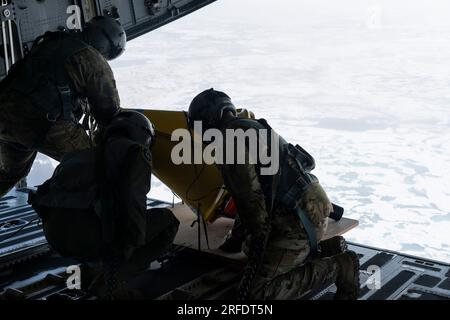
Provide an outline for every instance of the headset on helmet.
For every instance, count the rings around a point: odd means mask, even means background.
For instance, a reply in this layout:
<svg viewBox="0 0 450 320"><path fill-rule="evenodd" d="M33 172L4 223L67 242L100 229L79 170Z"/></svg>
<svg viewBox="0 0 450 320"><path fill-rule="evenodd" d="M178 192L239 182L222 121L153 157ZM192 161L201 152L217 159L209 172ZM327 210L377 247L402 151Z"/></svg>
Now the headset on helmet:
<svg viewBox="0 0 450 320"><path fill-rule="evenodd" d="M86 42L97 50L108 60L112 60L120 56L125 50L127 39L125 30L117 20L113 18L104 16L98 16L88 22L83 32L83 37Z"/></svg>
<svg viewBox="0 0 450 320"><path fill-rule="evenodd" d="M154 127L150 120L146 116L139 112L134 110L125 110L118 113L111 121L107 128L103 137L105 139L109 138L113 134L117 133L126 137L133 141L146 146L151 147L154 141L155 136L155 132Z"/></svg>
<svg viewBox="0 0 450 320"><path fill-rule="evenodd" d="M209 89L196 96L191 103L189 108L188 115L189 125L193 127L195 121L202 121L203 128L206 129L217 127L225 112L230 111L236 116L236 109L232 102L230 97L224 93L213 89Z"/></svg>

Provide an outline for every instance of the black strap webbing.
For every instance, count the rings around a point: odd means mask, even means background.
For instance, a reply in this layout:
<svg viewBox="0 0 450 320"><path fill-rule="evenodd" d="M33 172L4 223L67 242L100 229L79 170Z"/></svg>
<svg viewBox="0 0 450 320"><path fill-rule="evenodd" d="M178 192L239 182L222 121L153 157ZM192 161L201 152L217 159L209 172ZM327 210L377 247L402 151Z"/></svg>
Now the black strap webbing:
<svg viewBox="0 0 450 320"><path fill-rule="evenodd" d="M294 209L294 210L300 219L301 222L307 234L310 245L311 250L310 255L314 255L318 253L318 244L315 227L314 227L312 223L306 214L301 208L298 207Z"/></svg>

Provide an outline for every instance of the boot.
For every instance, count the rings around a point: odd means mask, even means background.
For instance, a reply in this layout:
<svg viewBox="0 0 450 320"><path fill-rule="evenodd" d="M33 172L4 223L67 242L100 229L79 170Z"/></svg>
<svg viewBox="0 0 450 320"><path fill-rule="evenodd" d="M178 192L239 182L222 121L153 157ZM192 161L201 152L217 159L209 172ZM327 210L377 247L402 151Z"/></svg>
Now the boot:
<svg viewBox="0 0 450 320"><path fill-rule="evenodd" d="M102 276L102 267L101 263L97 263L93 264L86 263L81 265L81 290L88 293L92 286L93 286L99 281Z"/></svg>
<svg viewBox="0 0 450 320"><path fill-rule="evenodd" d="M322 258L335 256L348 250L348 246L346 240L341 236L336 236L334 237L320 242L320 248L321 250L319 256L320 257Z"/></svg>
<svg viewBox="0 0 450 320"><path fill-rule="evenodd" d="M96 298L102 300L140 300L144 298L143 294L139 289L131 288L129 286L129 282L133 277L133 273L129 268L129 263L118 263L104 262L100 265L98 265L92 270L91 274L86 274L92 277L95 275L89 285L85 290L87 297Z"/></svg>
<svg viewBox="0 0 450 320"><path fill-rule="evenodd" d="M358 257L356 253L352 251L348 251L332 257L333 261L336 263L337 269L337 279L335 283L337 287L337 291L334 300L357 300L359 295L360 288L359 269L359 261Z"/></svg>
<svg viewBox="0 0 450 320"><path fill-rule="evenodd" d="M145 298L141 291L134 289L123 287L120 288L114 291L112 297L109 299L122 301L127 300L142 300Z"/></svg>
<svg viewBox="0 0 450 320"><path fill-rule="evenodd" d="M111 263L111 261L102 261L96 265L92 268L87 268L87 272L81 273L85 275L85 281L81 281L85 284L83 289L89 297L96 297L103 300L110 300L114 298L114 293L123 289L124 285L124 282L116 264Z"/></svg>
<svg viewBox="0 0 450 320"><path fill-rule="evenodd" d="M95 297L101 300L138 300L142 298L142 294L138 290L130 289L127 285L125 281L119 276L117 276L116 283L112 286L109 280L105 279L105 275L100 275L91 285L87 293L89 297Z"/></svg>

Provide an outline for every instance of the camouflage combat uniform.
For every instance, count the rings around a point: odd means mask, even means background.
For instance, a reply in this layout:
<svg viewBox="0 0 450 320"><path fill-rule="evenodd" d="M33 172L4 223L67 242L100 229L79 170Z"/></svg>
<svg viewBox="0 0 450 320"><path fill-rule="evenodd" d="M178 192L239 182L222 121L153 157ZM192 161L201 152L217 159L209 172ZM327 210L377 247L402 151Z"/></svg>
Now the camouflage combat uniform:
<svg viewBox="0 0 450 320"><path fill-rule="evenodd" d="M178 229L179 222L170 210L163 208L147 209L147 196L151 187L151 154L148 148L123 137L117 136L109 139L103 144L93 148L68 154L62 160L51 179L47 180L36 192L30 194L30 203L42 219L45 236L52 248L63 256L74 257L85 262L92 262L102 272L101 263L113 258L117 261L117 271L120 279L125 280L148 268L150 263L165 252L171 246Z"/></svg>
<svg viewBox="0 0 450 320"><path fill-rule="evenodd" d="M259 247L256 243L267 237L267 245L264 251L262 262L251 287L248 299L298 299L311 289L320 285L335 282L337 275L336 267L329 258L311 259L310 254L311 250L307 234L297 215L284 207L275 199L273 210L270 210L271 203L268 202L267 186L259 173L258 166L251 164L247 164L223 165L219 166L223 176L226 186L236 203L241 223L238 233L245 230L245 236L249 235L243 249L250 258L261 253L252 248ZM331 204L326 194L318 182L309 185L298 200L298 204L307 214L310 220L315 227L317 240L321 240L327 228L327 218L332 210ZM231 121L223 125L222 130L229 129L249 129L239 125L239 122ZM291 161L288 159L280 159L280 161Z"/></svg>
<svg viewBox="0 0 450 320"><path fill-rule="evenodd" d="M59 161L65 153L87 148L91 145L86 132L78 122L82 114L81 105L82 101L88 101L92 115L100 125L106 125L119 110L120 102L112 70L103 56L93 48L86 45L76 38L69 37L61 33L57 33L35 46L27 56L13 67L9 75L0 84L0 196L6 194L18 181L29 173L37 152L41 152ZM72 110L64 115L59 99L53 99L49 96L47 101L43 93L46 89L54 97L54 90L47 85L48 80L45 72L51 73L51 70L63 70L57 72L64 73L70 88ZM40 70L27 70L27 63L35 62L39 59L43 60L41 64L37 63L35 68ZM49 121L48 110L57 111ZM37 104L35 97L40 95L40 100ZM47 59L40 59L44 52Z"/></svg>

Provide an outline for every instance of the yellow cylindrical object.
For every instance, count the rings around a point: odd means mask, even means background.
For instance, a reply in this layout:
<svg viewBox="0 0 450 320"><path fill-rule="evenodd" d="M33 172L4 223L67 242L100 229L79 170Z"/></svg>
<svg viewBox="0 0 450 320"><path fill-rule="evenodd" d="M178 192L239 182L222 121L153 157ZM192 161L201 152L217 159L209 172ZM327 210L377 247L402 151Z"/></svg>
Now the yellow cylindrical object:
<svg viewBox="0 0 450 320"><path fill-rule="evenodd" d="M188 126L187 115L185 112L176 111L144 110L143 113L151 120L155 127L156 135L156 140L152 150L153 174L165 184L178 196L195 211L198 211L206 221L213 221L217 218L216 213L226 195L221 175L218 169L215 165L200 164L185 164L175 165L171 159L172 149L180 142L176 141L171 141L172 133L177 129L184 129L188 130L192 133Z"/></svg>
<svg viewBox="0 0 450 320"><path fill-rule="evenodd" d="M173 148L180 142L172 140L172 133L178 129L187 129L190 133L190 137L194 137L193 132L188 126L187 113L180 111L148 110L143 110L144 115L148 117L155 126L156 136L156 140L152 150L153 174L165 184L188 205L196 212L200 213L206 221L212 222L216 219L225 199L228 194L225 189L223 180L220 172L215 165L199 164L193 164L192 160L190 164L175 165L171 157ZM238 109L238 117L243 118L256 118L252 112L245 109ZM201 137L198 139L191 139L190 143L193 149L197 142L197 147L202 148Z"/></svg>

